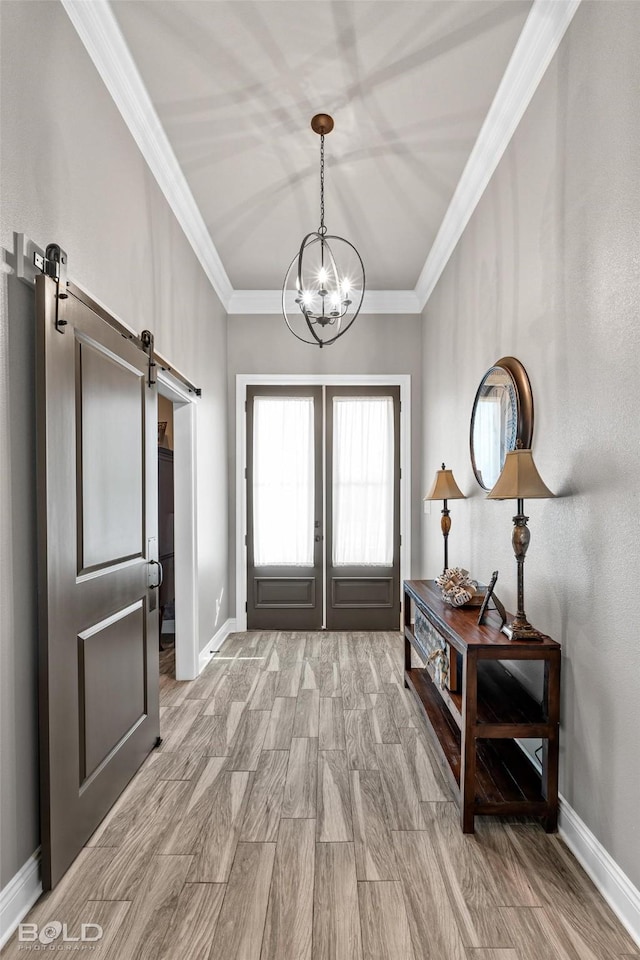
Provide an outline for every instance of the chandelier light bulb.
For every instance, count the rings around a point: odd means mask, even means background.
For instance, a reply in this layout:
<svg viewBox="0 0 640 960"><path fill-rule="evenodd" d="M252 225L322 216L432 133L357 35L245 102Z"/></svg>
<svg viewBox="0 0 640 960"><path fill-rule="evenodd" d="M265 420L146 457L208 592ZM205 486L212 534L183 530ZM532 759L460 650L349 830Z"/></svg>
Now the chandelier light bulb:
<svg viewBox="0 0 640 960"><path fill-rule="evenodd" d="M325 114L318 114L311 121L312 130L321 136L320 153L320 224L318 230L307 234L303 239L298 252L289 265L282 290L282 308L285 321L293 334L304 342L322 347L334 342L351 326L361 309L365 290L365 272L362 260L355 246L346 239L328 233L324 220L324 136L333 129L333 119Z"/></svg>

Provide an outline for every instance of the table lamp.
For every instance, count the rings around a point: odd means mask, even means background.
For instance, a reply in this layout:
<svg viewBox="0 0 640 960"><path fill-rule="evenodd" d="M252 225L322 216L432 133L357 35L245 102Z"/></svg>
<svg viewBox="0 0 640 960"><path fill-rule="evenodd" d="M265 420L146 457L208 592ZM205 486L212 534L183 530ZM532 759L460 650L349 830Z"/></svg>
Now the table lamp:
<svg viewBox="0 0 640 960"><path fill-rule="evenodd" d="M504 466L498 480L486 498L495 500L517 499L517 513L513 518L514 526L512 536L512 542L517 565L517 613L512 622L502 629L513 640L541 640L546 636L533 627L527 620L524 609L524 562L530 539L530 533L527 523L529 518L524 515L524 498L551 498L555 496L546 486L540 476L533 460L531 449L516 449L507 453Z"/></svg>
<svg viewBox="0 0 640 960"><path fill-rule="evenodd" d="M451 526L450 512L447 503L451 499L462 499L466 498L457 485L453 476L452 471L446 468L443 462L442 468L436 472L435 480L429 493L424 497L424 501L443 500L443 505L441 523L441 528L444 540L444 570L448 570L448 537Z"/></svg>

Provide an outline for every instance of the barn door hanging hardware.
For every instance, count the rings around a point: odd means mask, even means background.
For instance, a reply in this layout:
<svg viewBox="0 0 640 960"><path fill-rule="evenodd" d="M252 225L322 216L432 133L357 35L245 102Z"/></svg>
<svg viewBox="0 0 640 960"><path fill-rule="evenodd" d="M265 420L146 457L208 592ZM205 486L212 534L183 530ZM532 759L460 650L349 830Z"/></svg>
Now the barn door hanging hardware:
<svg viewBox="0 0 640 960"><path fill-rule="evenodd" d="M34 266L55 281L58 287L58 292L56 298L56 309L55 324L58 331L63 333L67 322L64 318L64 301L68 299L67 286L67 253L57 244L49 244L46 249L44 258L39 252L34 253Z"/></svg>
<svg viewBox="0 0 640 960"><path fill-rule="evenodd" d="M146 354L148 359L148 386L154 386L157 380L157 369L168 373L191 393L198 397L202 396L202 390L176 369L163 357L155 352L154 337L150 331L146 330L139 336L113 316L87 293L67 279L68 255L58 244L49 244L43 254L36 244L23 234L16 234L17 241L16 256L19 266L17 273L20 279L31 285L33 279L25 269L25 264L30 263L32 258L35 269L53 279L57 285L55 327L62 334L67 323L64 314L64 303L70 296L81 301L124 338Z"/></svg>
<svg viewBox="0 0 640 960"><path fill-rule="evenodd" d="M141 338L142 347L148 358L148 385L149 387L153 386L156 382L155 370L156 366L154 350L154 337L150 330L143 330L141 334Z"/></svg>

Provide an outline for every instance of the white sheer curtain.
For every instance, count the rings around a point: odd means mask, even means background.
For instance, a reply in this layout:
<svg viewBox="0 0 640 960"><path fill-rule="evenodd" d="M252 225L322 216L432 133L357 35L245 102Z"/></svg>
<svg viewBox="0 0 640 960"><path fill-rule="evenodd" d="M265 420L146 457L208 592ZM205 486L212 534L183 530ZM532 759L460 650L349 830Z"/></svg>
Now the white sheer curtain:
<svg viewBox="0 0 640 960"><path fill-rule="evenodd" d="M313 565L314 523L314 490L313 397L266 397L257 396L254 401L253 448L253 492L254 562L256 566L275 565Z"/></svg>
<svg viewBox="0 0 640 960"><path fill-rule="evenodd" d="M363 565L391 565L393 561L394 428L393 403L392 397L334 397L333 402L333 566L352 564Z"/></svg>

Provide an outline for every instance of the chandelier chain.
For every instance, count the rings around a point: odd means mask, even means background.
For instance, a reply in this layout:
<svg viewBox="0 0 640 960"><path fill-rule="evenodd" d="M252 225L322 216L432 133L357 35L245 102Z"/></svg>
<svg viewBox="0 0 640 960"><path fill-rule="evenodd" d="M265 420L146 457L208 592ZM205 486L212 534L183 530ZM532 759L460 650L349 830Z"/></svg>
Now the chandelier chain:
<svg viewBox="0 0 640 960"><path fill-rule="evenodd" d="M320 227L318 232L323 236L326 234L326 229L324 221L325 217L324 192L325 157L325 149L324 147L325 135L321 133L320 150Z"/></svg>

